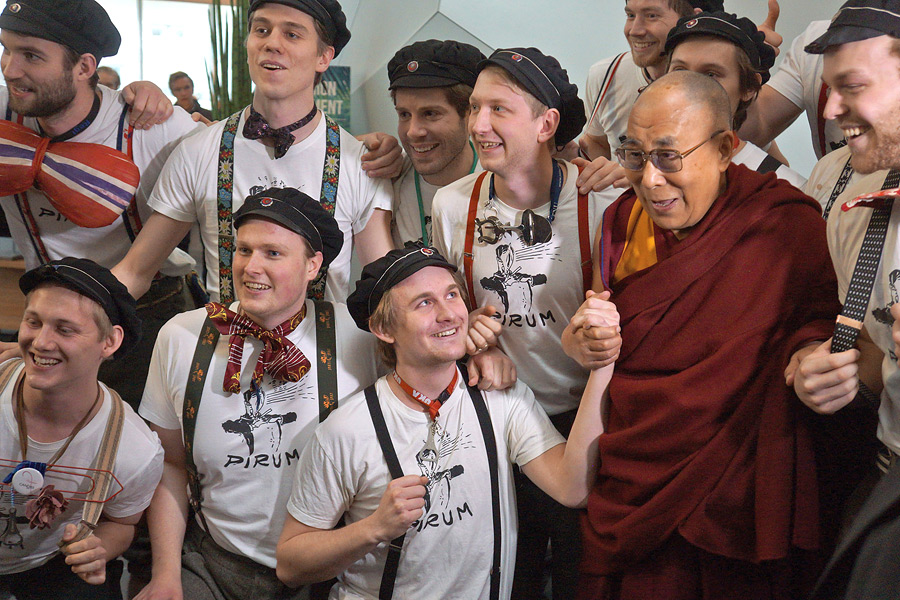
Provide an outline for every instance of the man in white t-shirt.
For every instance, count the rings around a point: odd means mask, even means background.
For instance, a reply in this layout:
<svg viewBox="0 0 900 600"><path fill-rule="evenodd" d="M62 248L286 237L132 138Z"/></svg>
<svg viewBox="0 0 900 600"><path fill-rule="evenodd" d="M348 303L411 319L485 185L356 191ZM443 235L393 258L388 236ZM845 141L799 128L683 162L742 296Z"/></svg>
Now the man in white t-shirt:
<svg viewBox="0 0 900 600"><path fill-rule="evenodd" d="M717 10L682 18L669 33L665 45L669 72L687 70L708 74L721 84L728 94L734 115L732 128L737 131L746 119L748 110L756 100L762 86L769 78L769 71L775 62L775 49L765 42L765 36L750 19ZM806 181L801 175L751 142L740 140L731 161L761 173L773 172L779 177L802 189Z"/></svg>
<svg viewBox="0 0 900 600"><path fill-rule="evenodd" d="M375 380L374 338L356 329L344 305L307 300L307 286L340 251L344 238L334 219L313 199L293 188L270 188L246 199L236 214L235 282L239 302L226 306L216 303L177 316L163 327L156 345L140 413L161 437L168 466L147 517L153 542L154 577L138 598L305 598L305 590L289 595L275 577L275 549L296 461L316 426L342 401ZM187 521L188 500L195 511L195 520Z"/></svg>
<svg viewBox="0 0 900 600"><path fill-rule="evenodd" d="M603 207L576 189L578 169L570 163L551 159L552 149L565 145L580 132L585 119L581 100L558 61L533 48L497 50L483 63L471 98L470 133L486 173L469 175L437 191L433 208L434 246L464 273L471 308L494 306L498 310L492 316L504 326L498 345L515 364L521 380L533 390L537 400L565 436L573 421L587 377L587 363L580 365L563 353L560 335L581 304L591 283L590 262L592 237L601 218ZM523 524L517 566L516 595L538 593L548 536L553 548L553 589L558 598L574 597L580 541L576 513L559 505L522 477L518 510ZM610 335L608 339L591 339L587 344L598 345L590 360L613 359L616 343L615 332L594 330L592 336Z"/></svg>
<svg viewBox="0 0 900 600"><path fill-rule="evenodd" d="M121 565L115 560L107 572L107 562L115 559L130 545L135 526L152 497L163 468L162 448L157 438L127 404L97 379L100 363L125 355L139 339L141 325L128 290L106 269L87 259L64 258L24 273L19 284L27 301L17 340L24 359L13 359L0 365L0 454L5 484L0 492L0 597L24 600L121 599L118 587ZM104 491L100 471L111 469L114 477ZM118 429L120 433L115 443L106 437ZM103 506L99 515L91 514L92 506ZM62 510L54 509L53 502L63 502Z"/></svg>
<svg viewBox="0 0 900 600"><path fill-rule="evenodd" d="M59 171L62 186L44 179L34 186L31 178L20 179L9 171L17 167L7 162L0 166L0 201L16 245L28 268L67 256L87 257L110 269L125 256L140 225L151 213L146 203L162 165L181 138L199 126L180 108L170 119L147 130L128 130L128 109L124 94L96 84L96 67L101 58L117 54L121 37L105 11L95 0L31 0L9 3L0 15L0 40L4 48L2 66L6 87L0 87L0 124L3 128L4 155L30 163L34 145L45 136L88 154L77 158L73 169L84 162L89 168L80 180L70 171ZM156 331L168 318L189 307L184 276L193 268L193 261L182 251L165 252L161 275L138 301L139 315L144 323L142 342L135 349L132 360L103 365L100 378L117 389L133 408L138 406ZM91 169L112 161L128 163L130 182L138 185L121 187L115 170L109 180ZM54 145L44 163L44 178L55 173ZM90 145L104 146L102 159ZM86 193L72 198L67 195L87 189ZM115 212L104 206L117 206Z"/></svg>
<svg viewBox="0 0 900 600"><path fill-rule="evenodd" d="M393 183L392 233L395 244L401 248L406 241L422 240L427 246L431 238L431 210L434 194L440 188L476 171L478 166L475 150L468 138L467 123L470 96L476 80L478 63L485 58L481 51L471 45L454 41L427 40L413 43L400 49L388 63L389 90L398 116L398 137L406 153L402 173Z"/></svg>
<svg viewBox="0 0 900 600"><path fill-rule="evenodd" d="M670 30L680 18L703 11L723 10L723 2L719 0L625 0L626 19L624 33L631 51L599 61L590 68L585 91L588 123L580 142L583 151L591 160L601 156L610 159L625 133L629 113L641 90L666 72L665 41Z"/></svg>
<svg viewBox="0 0 900 600"><path fill-rule="evenodd" d="M512 472L513 463L555 498L573 507L582 504L596 473L596 441L603 429L601 417L612 365L593 371L567 444L560 436L522 382L507 391L481 393L465 385L465 375L456 364L465 354L467 310L453 264L446 261L435 249L411 244L367 265L347 306L359 326L376 334L381 352L393 372L347 402L317 430L302 456L288 506L289 514L278 547L278 577L292 585L338 576L330 598L438 598L493 599L510 597L517 525ZM614 307L606 301L597 313L597 322L613 327L619 321ZM343 515L347 526L332 529Z"/></svg>
<svg viewBox="0 0 900 600"><path fill-rule="evenodd" d="M806 47L807 52L824 55L823 81L831 88L823 116L836 122L846 137L853 170L864 175L839 195L828 219L828 242L837 277L840 297L845 304L835 329L835 336L805 356L792 381L800 399L818 413L835 414L835 419L850 419L862 406L878 413L877 436L882 445L869 478L860 485L858 495L864 498L885 471L896 470L900 453L900 373L896 342L900 333L900 296L897 289L900 282L900 211L896 198L900 160L900 61L897 50L900 39L900 3L895 0L851 0L842 6L824 34ZM847 531L851 536L838 549L820 583L820 597L877 597L884 588L885 577L894 569L871 562L872 551L882 557L896 553L896 537L880 538L871 527L878 522L895 523L897 493L888 476L882 479L889 487L877 486ZM832 344L838 344L858 331L856 347L831 354ZM871 198L866 197L888 189L887 196ZM862 248L875 245L875 252L867 255ZM886 228L883 237L876 227L880 222ZM868 531L872 532L872 547L866 541ZM863 544L867 549L865 554L856 552ZM896 573L889 574L888 580L896 581ZM872 392L866 395L863 384Z"/></svg>
<svg viewBox="0 0 900 600"><path fill-rule="evenodd" d="M900 6L895 2L874 2L870 0L852 0L844 5L823 35L806 47L807 52L824 54L823 79L832 89L825 107L825 116L836 122L847 138L852 169L863 175L838 196L829 217L828 237L842 301L846 300L867 228L878 203L858 198L866 194L879 191L883 186L898 187L891 170L900 168L900 119L896 114L899 59L895 53L897 26L900 22ZM855 398L861 381L876 393L882 389L879 413L878 437L884 445L886 462L893 462L900 451L900 375L891 334L892 312L898 303L898 282L900 271L896 222L900 214L894 206L891 211L871 294L862 320L853 327L860 330L858 348L832 354L830 339L803 359L792 382L800 398L815 411L828 414L841 410Z"/></svg>
<svg viewBox="0 0 900 600"><path fill-rule="evenodd" d="M254 0L249 7L248 62L255 87L252 105L214 125L177 148L165 166L148 204L155 212L123 262L115 270L137 294L149 281L163 256L198 222L206 267L206 289L212 299L228 302L233 298L232 266L232 216L244 197L270 187L294 187L315 198L334 216L344 235L343 249L324 275L310 287L315 296L343 302L349 292L351 253L355 248L362 265L391 249L389 181L368 178L360 166L365 147L314 106L314 87L330 63L351 38L344 14L337 0Z"/></svg>

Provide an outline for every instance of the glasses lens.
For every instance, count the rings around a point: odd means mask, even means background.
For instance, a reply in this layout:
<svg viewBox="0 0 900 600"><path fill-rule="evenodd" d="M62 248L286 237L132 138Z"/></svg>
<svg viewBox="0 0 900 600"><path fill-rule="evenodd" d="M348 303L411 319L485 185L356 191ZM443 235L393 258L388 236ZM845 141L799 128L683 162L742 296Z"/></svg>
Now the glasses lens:
<svg viewBox="0 0 900 600"><path fill-rule="evenodd" d="M671 150L655 150L650 153L652 162L660 171L670 173L676 172L682 170L682 156L679 152Z"/></svg>
<svg viewBox="0 0 900 600"><path fill-rule="evenodd" d="M616 155L619 162L623 167L629 170L637 171L643 169L644 157L643 152L639 150L620 148L616 150Z"/></svg>

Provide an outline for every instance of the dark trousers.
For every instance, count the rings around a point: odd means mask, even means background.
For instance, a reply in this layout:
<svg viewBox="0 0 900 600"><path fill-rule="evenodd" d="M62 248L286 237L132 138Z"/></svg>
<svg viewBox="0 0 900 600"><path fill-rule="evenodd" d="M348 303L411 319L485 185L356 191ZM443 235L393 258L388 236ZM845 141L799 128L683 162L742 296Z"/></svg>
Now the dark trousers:
<svg viewBox="0 0 900 600"><path fill-rule="evenodd" d="M551 550L550 570L552 585L552 596L554 600L570 600L576 596L581 555L581 530L578 510L568 508L557 502L542 491L517 469L515 475L519 526L516 564L512 595L513 600L529 600L543 598L543 579L548 542ZM551 421L560 433L567 437L571 429L577 410L551 416Z"/></svg>
<svg viewBox="0 0 900 600"><path fill-rule="evenodd" d="M262 565L246 557L232 553L222 548L192 520L188 526L182 560L182 575L183 595L186 600L245 600L249 599L282 600L308 600L309 591L307 587L296 589L288 588L277 579L274 569Z"/></svg>
<svg viewBox="0 0 900 600"><path fill-rule="evenodd" d="M70 566L64 563L65 557L61 553L43 565L17 574L0 576L0 600L5 600L11 595L17 600L121 600L120 581L123 568L121 561L116 559L106 564L106 583L98 585L92 585L85 582L72 572Z"/></svg>

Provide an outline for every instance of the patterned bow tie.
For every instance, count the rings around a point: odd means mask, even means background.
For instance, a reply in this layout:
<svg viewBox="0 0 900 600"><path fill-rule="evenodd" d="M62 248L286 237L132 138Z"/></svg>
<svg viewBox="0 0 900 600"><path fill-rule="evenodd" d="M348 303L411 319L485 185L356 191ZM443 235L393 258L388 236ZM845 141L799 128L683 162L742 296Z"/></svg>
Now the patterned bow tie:
<svg viewBox="0 0 900 600"><path fill-rule="evenodd" d="M283 157L294 142L294 137L292 132L308 124L317 115L317 107L314 105L310 113L295 123L279 128L274 128L269 125L264 117L254 109L251 104L250 114L244 124L242 135L249 140L264 139L271 139L274 143L274 155L276 159Z"/></svg>
<svg viewBox="0 0 900 600"><path fill-rule="evenodd" d="M297 382L310 370L310 363L303 353L286 337L303 321L306 313L305 305L295 316L271 330L264 329L246 317L236 313L219 303L211 302L205 305L210 319L222 335L229 335L229 357L223 384L223 390L240 394L240 372L244 341L248 335L263 342L264 347L255 366L252 378L258 386L261 382L263 373L267 372L273 377L282 381Z"/></svg>
<svg viewBox="0 0 900 600"><path fill-rule="evenodd" d="M140 171L127 155L103 145L73 142L52 142L22 125L0 119L0 196L8 196L24 192L33 187L41 190L56 209L75 225L90 228L103 227L112 224L130 204L140 181Z"/></svg>

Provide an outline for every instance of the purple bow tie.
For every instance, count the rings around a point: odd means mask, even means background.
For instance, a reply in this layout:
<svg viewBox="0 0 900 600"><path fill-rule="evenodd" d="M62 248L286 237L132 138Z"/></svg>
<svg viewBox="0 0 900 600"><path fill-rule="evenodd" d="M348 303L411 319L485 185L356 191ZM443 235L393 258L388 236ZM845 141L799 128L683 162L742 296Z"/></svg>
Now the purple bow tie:
<svg viewBox="0 0 900 600"><path fill-rule="evenodd" d="M310 122L317 115L317 107L314 105L310 113L298 121L289 125L278 128L271 127L263 116L254 109L251 104L249 116L246 120L243 129L243 136L249 140L264 139L271 139L274 143L274 154L276 159L283 157L287 152L294 141L293 131L297 130Z"/></svg>

